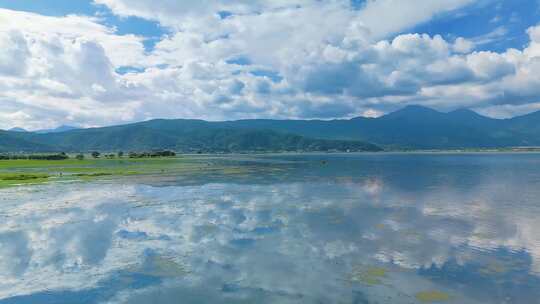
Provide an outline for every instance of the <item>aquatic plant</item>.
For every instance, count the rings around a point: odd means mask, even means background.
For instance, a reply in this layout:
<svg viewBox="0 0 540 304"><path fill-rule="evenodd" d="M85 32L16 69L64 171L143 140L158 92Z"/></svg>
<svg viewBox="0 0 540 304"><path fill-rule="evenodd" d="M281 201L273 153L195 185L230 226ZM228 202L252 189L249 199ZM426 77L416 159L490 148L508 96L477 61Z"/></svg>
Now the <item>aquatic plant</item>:
<svg viewBox="0 0 540 304"><path fill-rule="evenodd" d="M375 267L371 266L366 269L354 271L351 276L351 281L358 282L368 285L379 285L383 283L382 280L387 276L387 270L383 268L379 267Z"/></svg>
<svg viewBox="0 0 540 304"><path fill-rule="evenodd" d="M425 303L442 302L450 300L450 295L444 292L434 290L432 291L426 291L420 292L415 295L415 298L420 301Z"/></svg>

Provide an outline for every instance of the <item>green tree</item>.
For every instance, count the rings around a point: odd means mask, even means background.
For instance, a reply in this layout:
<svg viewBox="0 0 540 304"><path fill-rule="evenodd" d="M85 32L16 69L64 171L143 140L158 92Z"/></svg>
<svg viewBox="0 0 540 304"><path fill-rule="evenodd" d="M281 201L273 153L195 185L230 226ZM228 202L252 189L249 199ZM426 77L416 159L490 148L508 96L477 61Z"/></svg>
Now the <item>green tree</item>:
<svg viewBox="0 0 540 304"><path fill-rule="evenodd" d="M92 157L95 158L99 158L101 154L99 152L95 151L91 153Z"/></svg>
<svg viewBox="0 0 540 304"><path fill-rule="evenodd" d="M122 158L124 156L124 152L123 151L119 151L117 154L119 158Z"/></svg>
<svg viewBox="0 0 540 304"><path fill-rule="evenodd" d="M76 159L79 160L84 160L85 157L84 154L78 154L77 156L76 154Z"/></svg>

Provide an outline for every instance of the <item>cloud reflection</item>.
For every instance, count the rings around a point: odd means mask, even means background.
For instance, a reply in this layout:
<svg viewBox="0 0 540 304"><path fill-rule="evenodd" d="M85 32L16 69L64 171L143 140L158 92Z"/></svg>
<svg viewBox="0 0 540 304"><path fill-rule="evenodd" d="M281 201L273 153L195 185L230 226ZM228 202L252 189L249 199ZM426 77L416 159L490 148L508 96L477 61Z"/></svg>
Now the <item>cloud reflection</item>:
<svg viewBox="0 0 540 304"><path fill-rule="evenodd" d="M40 303L71 303L75 297L84 295L85 303L170 303L180 298L188 302L227 303L250 303L255 299L260 303L369 303L385 299L394 303L415 303L415 294L427 290L437 290L451 295L450 303L494 303L511 299L513 303L529 303L540 296L538 272L540 256L540 240L536 234L539 217L538 209L514 209L506 204L506 190L520 187L510 181L500 190L501 181L496 178L482 178L469 188L447 187L442 183L421 190L400 188L393 177L374 174L369 176L333 177L323 181L312 180L262 184L214 184L158 187L141 185L102 184L58 185L0 190L2 197L10 197L0 208L0 303L25 303L40 299ZM375 280L368 277L371 269L383 269L385 273ZM492 292L501 288L505 292Z"/></svg>

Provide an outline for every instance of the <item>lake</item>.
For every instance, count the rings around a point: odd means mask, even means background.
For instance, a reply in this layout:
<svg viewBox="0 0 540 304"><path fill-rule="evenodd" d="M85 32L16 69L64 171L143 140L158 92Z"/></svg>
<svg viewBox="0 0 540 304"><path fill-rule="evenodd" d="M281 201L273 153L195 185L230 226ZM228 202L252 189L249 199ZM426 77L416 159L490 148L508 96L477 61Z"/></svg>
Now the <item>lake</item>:
<svg viewBox="0 0 540 304"><path fill-rule="evenodd" d="M275 155L223 157L222 161L258 169L238 172L229 176L157 176L117 180L59 183L0 189L0 303L369 303L540 303L540 154L380 154Z"/></svg>

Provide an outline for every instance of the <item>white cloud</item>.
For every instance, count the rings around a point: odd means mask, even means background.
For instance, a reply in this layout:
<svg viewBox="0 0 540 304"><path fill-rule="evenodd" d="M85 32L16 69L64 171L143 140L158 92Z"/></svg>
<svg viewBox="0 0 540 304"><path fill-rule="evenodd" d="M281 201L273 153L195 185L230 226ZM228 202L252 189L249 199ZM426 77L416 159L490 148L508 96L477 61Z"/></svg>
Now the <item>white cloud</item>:
<svg viewBox="0 0 540 304"><path fill-rule="evenodd" d="M0 31L0 45L4 46L0 51L0 75L5 76L24 76L27 68L27 62L29 55L29 50L26 41L18 31Z"/></svg>
<svg viewBox="0 0 540 304"><path fill-rule="evenodd" d="M460 53L467 53L471 52L474 48L475 46L473 42L467 39L461 38L463 37L459 37L455 40L453 48L455 52Z"/></svg>
<svg viewBox="0 0 540 304"><path fill-rule="evenodd" d="M374 36L380 38L384 37L390 33L400 32L420 23L430 20L435 15L451 11L462 7L468 4L475 2L474 0L441 0L437 1L427 0L412 0L408 1L396 0L367 0L367 2L359 14L359 19L370 29Z"/></svg>
<svg viewBox="0 0 540 304"><path fill-rule="evenodd" d="M349 117L366 113L376 113L408 103L419 103L445 109L467 106L494 114L500 106L539 103L539 77L537 59L540 53L538 27L529 28L531 42L525 49L502 52L474 52L475 41L458 37L449 42L439 35L411 34L396 34L436 16L468 5L472 1L415 1L416 12L400 1L369 1L355 10L348 1L202 1L148 1L98 0L121 16L135 15L156 20L171 28L171 33L160 40L151 51L144 51L144 37L117 34L114 29L101 24L100 18L80 16L51 17L0 9L0 106L0 128L19 126L31 129L67 124L90 126L112 124L161 117L224 119L264 117L285 118L318 118ZM139 72L117 74L116 69L127 66L140 68ZM232 15L222 20L216 13L221 10L231 11ZM392 20L387 24L378 24L382 20ZM391 14L401 12L397 17Z"/></svg>
<svg viewBox="0 0 540 304"><path fill-rule="evenodd" d="M71 15L63 17L50 17L31 13L9 10L0 8L0 24L3 32L8 31L20 31L28 39L37 44L41 42L45 42L52 43L51 47L57 47L54 44L70 42L83 39L87 41L98 41L107 50L107 54L112 62L117 66L130 65L135 65L143 59L142 53L144 53L143 38L133 35L115 35L114 30L99 23L100 20L94 17Z"/></svg>
<svg viewBox="0 0 540 304"><path fill-rule="evenodd" d="M77 16L57 17L47 17L35 14L0 9L0 25L3 29L0 33L0 76L2 93L0 93L1 109L5 109L2 116L15 118L3 122L2 126L19 125L29 128L52 127L62 122L76 124L105 124L118 115L117 122L125 118L130 119L134 117L125 117L130 105L127 89L114 71L117 67L127 65L136 66L143 62L144 49L141 37L116 35L113 30L101 25L93 18ZM116 108L118 112L115 116L111 112Z"/></svg>
<svg viewBox="0 0 540 304"><path fill-rule="evenodd" d="M244 15L264 13L268 11L282 11L304 9L324 11L329 7L338 8L343 11L348 11L349 16L363 23L376 38L382 38L389 34L402 31L419 23L427 21L436 15L458 9L474 2L474 0L442 0L438 1L422 0L401 1L397 0L367 0L358 11L350 12L353 7L350 0L257 0L234 0L220 1L216 0L194 1L184 0L180 1L164 0L153 1L149 0L94 0L95 3L105 5L118 15L125 16L137 16L159 21L165 25L175 27L183 27L191 21L191 17L209 17L221 11L227 11L237 15ZM315 16L305 20L310 23L323 21ZM316 30L327 30L320 27ZM333 19L329 15L326 20ZM296 20L287 20L292 23Z"/></svg>
<svg viewBox="0 0 540 304"><path fill-rule="evenodd" d="M488 44L502 39L506 36L508 32L507 28L503 26L499 26L493 30L488 33L475 37L472 38L472 40L475 44L480 45Z"/></svg>

